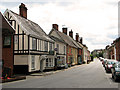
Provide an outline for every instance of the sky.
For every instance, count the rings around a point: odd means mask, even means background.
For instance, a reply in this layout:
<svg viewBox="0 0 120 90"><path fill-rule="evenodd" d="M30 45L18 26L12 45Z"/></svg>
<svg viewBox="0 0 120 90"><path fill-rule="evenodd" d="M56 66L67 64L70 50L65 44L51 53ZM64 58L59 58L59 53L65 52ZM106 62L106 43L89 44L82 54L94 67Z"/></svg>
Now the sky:
<svg viewBox="0 0 120 90"><path fill-rule="evenodd" d="M68 35L71 28L73 31L73 36L75 40L75 34L78 33L80 37L83 37L83 44L86 44L89 50L91 51L95 49L104 49L106 45L110 45L117 37L118 39L118 0L35 0L13 0L7 1L9 0L0 0L0 10L3 14L6 9L9 9L19 14L19 7L20 3L24 3L26 6L28 10L27 18L35 22L41 26L44 31L48 34L52 28L52 24L58 24L59 26L59 31L62 31L62 27L67 27L68 29Z"/></svg>

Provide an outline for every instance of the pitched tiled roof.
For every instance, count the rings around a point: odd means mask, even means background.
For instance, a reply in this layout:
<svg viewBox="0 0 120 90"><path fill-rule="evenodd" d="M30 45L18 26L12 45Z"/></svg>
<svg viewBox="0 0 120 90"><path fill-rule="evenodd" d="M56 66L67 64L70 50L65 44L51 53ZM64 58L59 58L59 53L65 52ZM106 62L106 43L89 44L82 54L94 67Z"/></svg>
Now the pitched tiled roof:
<svg viewBox="0 0 120 90"><path fill-rule="evenodd" d="M70 37L70 38L76 47L77 46L78 48L82 48L74 39Z"/></svg>
<svg viewBox="0 0 120 90"><path fill-rule="evenodd" d="M53 41L43 30L39 25L35 23L30 20L24 18L10 10L7 11L15 18L15 19L19 25L25 33L31 36L33 36L37 38L41 38L40 39L49 41L53 42Z"/></svg>
<svg viewBox="0 0 120 90"><path fill-rule="evenodd" d="M57 38L58 37L51 36L49 37L55 41L61 42L62 43L66 43L62 40Z"/></svg>
<svg viewBox="0 0 120 90"><path fill-rule="evenodd" d="M57 30L53 29L61 38L65 43L73 47L77 48L81 48L74 39L67 35Z"/></svg>

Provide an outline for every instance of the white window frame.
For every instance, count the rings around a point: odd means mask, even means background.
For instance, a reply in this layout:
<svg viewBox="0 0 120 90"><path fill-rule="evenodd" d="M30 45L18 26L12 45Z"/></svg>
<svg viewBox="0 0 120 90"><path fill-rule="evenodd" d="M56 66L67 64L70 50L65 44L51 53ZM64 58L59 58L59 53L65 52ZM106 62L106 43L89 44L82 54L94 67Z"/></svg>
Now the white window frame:
<svg viewBox="0 0 120 90"><path fill-rule="evenodd" d="M36 46L37 43L37 39L36 38L32 38L32 50L37 50L37 44Z"/></svg>
<svg viewBox="0 0 120 90"><path fill-rule="evenodd" d="M53 65L53 58L47 58L46 61L46 67L52 67Z"/></svg>
<svg viewBox="0 0 120 90"><path fill-rule="evenodd" d="M35 69L35 56L31 56L31 69Z"/></svg>
<svg viewBox="0 0 120 90"><path fill-rule="evenodd" d="M48 42L46 41L44 41L44 47L45 51L48 51Z"/></svg>
<svg viewBox="0 0 120 90"><path fill-rule="evenodd" d="M53 49L51 41L49 44L49 51L52 51Z"/></svg>

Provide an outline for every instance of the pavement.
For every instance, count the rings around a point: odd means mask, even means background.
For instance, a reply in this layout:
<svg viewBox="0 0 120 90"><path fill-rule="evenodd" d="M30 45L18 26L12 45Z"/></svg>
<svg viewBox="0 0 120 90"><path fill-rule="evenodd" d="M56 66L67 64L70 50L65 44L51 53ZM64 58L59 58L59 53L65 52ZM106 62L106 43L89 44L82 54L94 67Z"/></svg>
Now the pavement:
<svg viewBox="0 0 120 90"><path fill-rule="evenodd" d="M51 71L41 72L37 73L39 72L35 73L33 73L29 75L26 75L26 79L35 78L41 78L45 76L51 75L62 71L66 71L70 69L72 69L78 67L82 65L84 65L86 64L81 64L81 65L77 65L70 67L66 69L60 69L55 71Z"/></svg>
<svg viewBox="0 0 120 90"><path fill-rule="evenodd" d="M55 74L48 73L46 73L51 75L47 75L41 76L39 73L38 77L36 74L33 74L33 78L32 76L28 77L26 80L14 81L16 82L3 83L2 87L5 88L118 88L119 84L119 82L115 82L113 81L110 73L106 73L101 63L98 59L95 59L94 62L89 63L91 64L77 65L72 67L68 69L66 69L62 71L57 71L53 73Z"/></svg>

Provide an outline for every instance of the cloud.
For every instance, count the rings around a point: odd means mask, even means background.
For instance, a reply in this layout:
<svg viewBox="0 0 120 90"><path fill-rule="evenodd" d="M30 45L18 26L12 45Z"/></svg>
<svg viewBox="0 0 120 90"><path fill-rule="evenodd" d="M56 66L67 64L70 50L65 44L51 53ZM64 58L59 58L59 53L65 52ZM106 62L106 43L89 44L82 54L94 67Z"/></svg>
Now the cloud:
<svg viewBox="0 0 120 90"><path fill-rule="evenodd" d="M62 31L62 25L66 25L67 28L68 26L68 30L73 30L74 36L75 38L75 34L78 33L80 37L83 37L83 43L84 43L88 46L90 50L94 50L94 48L102 48L106 47L104 46L113 42L111 41L115 39L118 32L117 26L118 20L118 8L116 4L119 1L111 0L69 0L46 0L30 1L20 0L21 1L20 2L24 1L28 9L28 19L29 19L39 24L44 30L47 34L48 34L52 27L53 22L54 23L57 23L59 26L59 30ZM3 10L6 8L8 8L18 13L20 3L18 3L20 1L16 1L17 3L9 3L11 4L5 2L4 4L0 4L1 7L5 7L1 10ZM115 34L112 33L114 32Z"/></svg>

